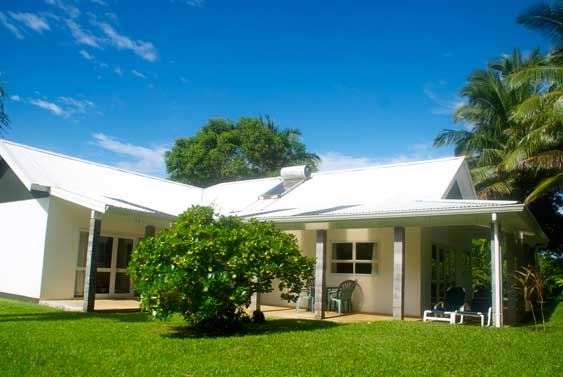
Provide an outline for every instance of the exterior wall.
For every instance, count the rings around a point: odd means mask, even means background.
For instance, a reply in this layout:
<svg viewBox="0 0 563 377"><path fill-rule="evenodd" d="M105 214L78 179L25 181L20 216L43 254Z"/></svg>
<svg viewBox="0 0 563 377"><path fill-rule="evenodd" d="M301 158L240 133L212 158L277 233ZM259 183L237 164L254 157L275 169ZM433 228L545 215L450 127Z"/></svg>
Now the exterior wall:
<svg viewBox="0 0 563 377"><path fill-rule="evenodd" d="M311 258L315 258L315 249L316 235L315 231L289 231L285 233L293 234L296 238L299 246L303 255ZM261 303L265 305L284 306L295 307L295 303L289 303L285 301L280 298L280 292L277 287L278 283L276 279L273 283L273 291L270 293L261 295ZM305 303L301 305L307 305Z"/></svg>
<svg viewBox="0 0 563 377"><path fill-rule="evenodd" d="M0 253L0 292L29 297L38 299L40 294L45 238L49 204L49 198L42 198L0 203L0 238L1 242Z"/></svg>
<svg viewBox="0 0 563 377"><path fill-rule="evenodd" d="M328 231L327 248L327 287L338 286L343 280L356 280L358 284L353 296L353 303L354 311L372 313L392 314L393 255L393 228L371 228L367 229L337 229ZM331 272L332 244L336 242L363 242L376 242L378 245L377 256L378 272L371 275L355 274L337 274ZM405 272L405 314L411 316L419 316L421 312L421 238L420 227L406 227ZM304 255L314 258L315 252L315 231L296 231L291 233L295 234ZM279 298L279 292L276 288L272 293L262 296L262 304L269 305L290 306Z"/></svg>
<svg viewBox="0 0 563 377"><path fill-rule="evenodd" d="M49 210L49 217L47 227L47 235L45 245L45 258L43 266L43 277L41 291L41 299L69 299L74 297L74 292L76 269L78 258L79 236L81 231L88 232L90 214L90 210L57 198L52 198ZM101 235L108 235L112 234L129 236L137 240L144 236L144 229L146 225L155 225L158 230L168 225L166 222L155 223L145 221L139 217L126 215L102 215Z"/></svg>
<svg viewBox="0 0 563 377"><path fill-rule="evenodd" d="M4 293L38 299L40 295L41 278L45 237L49 203L49 198L32 194L19 180L5 162L0 159L0 293Z"/></svg>

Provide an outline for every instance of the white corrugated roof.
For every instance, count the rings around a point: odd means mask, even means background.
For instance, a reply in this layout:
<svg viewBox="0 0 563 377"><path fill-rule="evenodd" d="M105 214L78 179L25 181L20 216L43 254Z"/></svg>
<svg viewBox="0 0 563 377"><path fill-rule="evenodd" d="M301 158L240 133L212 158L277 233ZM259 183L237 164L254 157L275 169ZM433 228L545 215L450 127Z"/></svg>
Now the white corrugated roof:
<svg viewBox="0 0 563 377"><path fill-rule="evenodd" d="M247 217L251 217L266 220L281 220L279 219L293 220L306 219L311 220L320 221L326 218L334 219L345 218L365 218L385 216L416 215L431 213L440 213L456 211L464 212L468 212L494 208L502 213L502 208L510 209L512 211L522 210L523 205L515 201L471 200L460 200L442 199L440 200L423 200L389 203L346 205L325 207L317 206L305 208L291 208L265 211L256 213L252 213L248 212L240 215Z"/></svg>
<svg viewBox="0 0 563 377"><path fill-rule="evenodd" d="M457 209L483 208L487 206L508 206L515 203L471 200L443 200L460 171L466 173L467 167L463 158L453 158L379 166L357 169L316 173L279 199L259 199L262 195L282 182L280 177L267 178L219 184L205 189L139 174L6 141L0 141L0 154L29 189L44 186L55 196L104 212L108 209L131 211L140 213L178 215L194 204L213 205L218 212L265 219L336 217L359 217L377 214L442 211Z"/></svg>
<svg viewBox="0 0 563 377"><path fill-rule="evenodd" d="M435 160L379 166L357 169L314 173L310 178L279 199L259 199L260 195L280 183L280 178L244 181L213 186L205 190L204 198L225 198L222 209L228 209L227 214L231 210L235 213L244 214L264 212L277 212L289 209L325 208L345 206L355 206L369 204L376 207L387 207L391 204L401 206L405 203L423 200L438 200L444 198L459 170L465 168L464 159L455 157ZM214 201L208 200L206 204Z"/></svg>
<svg viewBox="0 0 563 377"><path fill-rule="evenodd" d="M104 212L104 206L148 213L178 215L192 205L201 203L202 189L196 187L126 171L124 170L29 147L6 141L0 141L0 154L24 184L30 189L33 184L50 188L52 195L83 204Z"/></svg>

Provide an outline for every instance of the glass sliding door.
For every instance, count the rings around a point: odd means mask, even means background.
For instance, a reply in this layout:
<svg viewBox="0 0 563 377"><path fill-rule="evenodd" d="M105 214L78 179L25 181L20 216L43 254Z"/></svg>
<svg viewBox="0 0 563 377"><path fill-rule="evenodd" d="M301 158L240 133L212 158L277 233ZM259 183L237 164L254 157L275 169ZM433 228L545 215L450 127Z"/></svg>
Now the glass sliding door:
<svg viewBox="0 0 563 377"><path fill-rule="evenodd" d="M117 253L115 271L115 277L114 294L131 294L131 284L127 274L126 273L126 269L130 260L133 249L134 243L132 239L119 238L118 241Z"/></svg>
<svg viewBox="0 0 563 377"><path fill-rule="evenodd" d="M133 289L132 284L126 272L135 244L135 239L116 236L105 235L100 236L95 260L96 268L96 292L97 296L106 297L129 297L133 295ZM74 297L83 297L84 293L84 286L87 246L88 246L88 232L80 232L78 258L75 281Z"/></svg>
<svg viewBox="0 0 563 377"><path fill-rule="evenodd" d="M446 289L456 285L456 265L455 261L456 253L454 250L434 244L432 247L431 294L431 301L432 305L444 300Z"/></svg>
<svg viewBox="0 0 563 377"><path fill-rule="evenodd" d="M96 257L96 265L97 269L96 274L96 294L110 294L110 283L112 270L113 242L113 237L106 237L100 236Z"/></svg>

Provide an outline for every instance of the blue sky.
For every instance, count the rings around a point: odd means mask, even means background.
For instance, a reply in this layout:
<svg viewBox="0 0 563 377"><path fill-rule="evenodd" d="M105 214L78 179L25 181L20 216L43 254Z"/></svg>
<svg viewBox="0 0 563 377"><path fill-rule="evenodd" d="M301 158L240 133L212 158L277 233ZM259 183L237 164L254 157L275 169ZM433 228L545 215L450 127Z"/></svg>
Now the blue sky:
<svg viewBox="0 0 563 377"><path fill-rule="evenodd" d="M136 0L54 0L36 1L4 0L0 6L1 78L8 96L5 106L13 124L6 139L155 175L166 176L161 154L179 137L193 135L211 117L235 118L268 114L281 126L299 128L309 149L323 157L322 169L346 168L380 163L450 156L452 150L432 148L432 139L441 129L454 127L450 112L461 101L457 95L469 73L516 46L524 51L548 47L541 36L515 24L517 14L536 2L523 0L400 2L349 1L302 1Z"/></svg>

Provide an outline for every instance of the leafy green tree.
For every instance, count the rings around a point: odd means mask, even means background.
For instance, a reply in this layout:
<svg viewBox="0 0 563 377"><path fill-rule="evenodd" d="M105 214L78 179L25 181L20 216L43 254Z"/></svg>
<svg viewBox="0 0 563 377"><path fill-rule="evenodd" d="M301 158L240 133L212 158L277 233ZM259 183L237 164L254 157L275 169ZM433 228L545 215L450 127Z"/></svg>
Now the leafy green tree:
<svg viewBox="0 0 563 377"><path fill-rule="evenodd" d="M268 118L242 118L237 122L221 119L212 119L198 131L194 137L177 139L172 149L166 152L165 159L169 176L173 180L204 187L223 182L271 176L277 174L282 167L293 165L307 165L315 171L320 160L316 154L307 152L305 145L300 141L301 135L297 129L281 129Z"/></svg>
<svg viewBox="0 0 563 377"><path fill-rule="evenodd" d="M313 274L313 261L301 255L294 236L275 229L272 223L251 220L245 223L238 217L215 216L212 208L195 206L179 216L174 227L160 232L157 236L142 240L133 254L128 271L142 298L141 306L159 318L165 318L174 313L179 313L189 322L205 326L222 327L233 325L246 315L244 309L249 304L252 294L271 292L274 279L276 279L283 299L290 301L296 299L302 288L305 280Z"/></svg>

